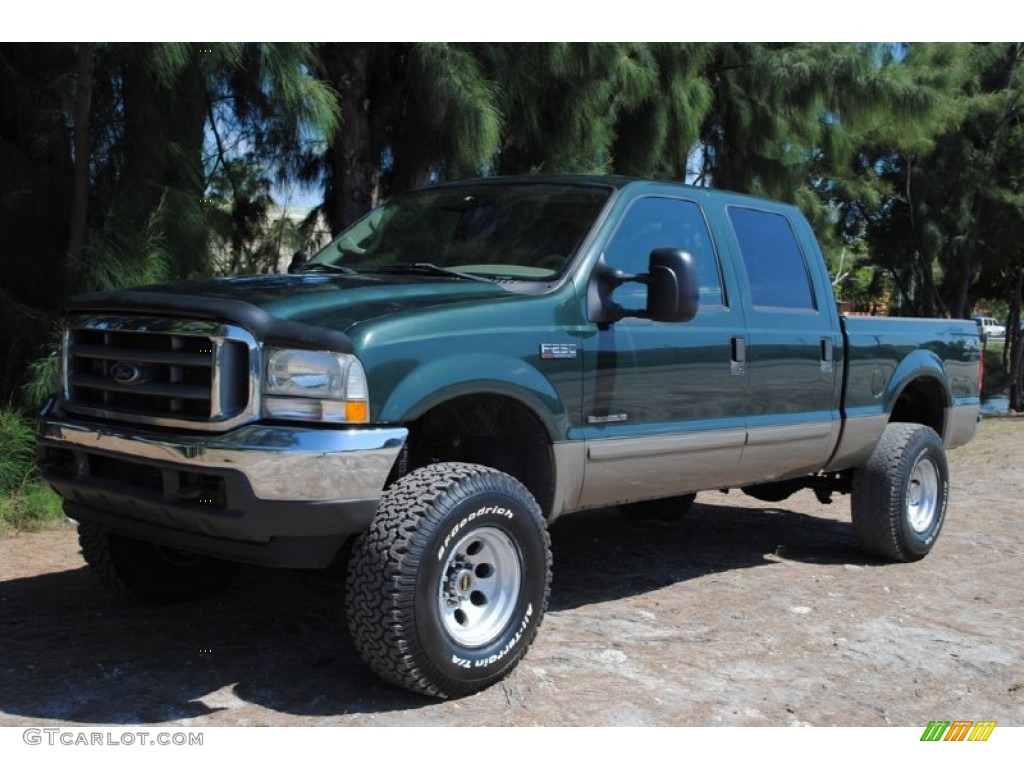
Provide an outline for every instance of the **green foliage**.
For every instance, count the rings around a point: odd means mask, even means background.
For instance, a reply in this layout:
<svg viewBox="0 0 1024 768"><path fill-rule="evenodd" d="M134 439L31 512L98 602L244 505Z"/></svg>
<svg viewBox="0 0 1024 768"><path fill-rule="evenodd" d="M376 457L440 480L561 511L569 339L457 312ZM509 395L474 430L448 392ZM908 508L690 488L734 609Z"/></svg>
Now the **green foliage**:
<svg viewBox="0 0 1024 768"><path fill-rule="evenodd" d="M60 498L41 482L29 482L8 495L0 496L0 532L5 532L12 529L21 531L34 530L59 522L65 518Z"/></svg>
<svg viewBox="0 0 1024 768"><path fill-rule="evenodd" d="M61 498L46 486L39 482L30 482L11 494L0 496L0 534L9 530L20 531L32 531L65 520Z"/></svg>
<svg viewBox="0 0 1024 768"><path fill-rule="evenodd" d="M35 442L35 432L31 422L12 408L0 409L0 494L6 494L21 488L34 474Z"/></svg>
<svg viewBox="0 0 1024 768"><path fill-rule="evenodd" d="M310 44L90 43L0 44L0 177L0 231L4 232L3 285L0 289L0 397L8 399L40 371L29 362L38 358L66 296L82 290L111 290L165 280L209 274L214 269L210 244L214 232L233 242L253 242L252 215L221 218L208 202L210 181L231 162L259 169L261 178L287 177L293 167L286 159L298 155L310 135L321 142L333 135L339 120L338 96L328 85L312 76L316 47ZM263 204L258 189L231 190L230 204L238 211ZM89 92L88 110L78 111L82 88ZM83 167L78 145L84 136L89 155ZM84 190L74 184L76 170L85 170ZM76 236L72 220L85 222L85 234ZM31 400L41 394L39 385L31 383ZM83 51L89 67L80 66Z"/></svg>
<svg viewBox="0 0 1024 768"><path fill-rule="evenodd" d="M60 387L60 360L58 351L59 339L59 332L55 331L49 352L29 363L25 384L21 388L21 399L27 409L35 411L41 407L48 397L58 392Z"/></svg>
<svg viewBox="0 0 1024 768"><path fill-rule="evenodd" d="M39 355L51 338L59 305L75 290L108 290L175 278L241 271L270 271L307 238L317 212L300 225L276 216L271 189L279 181L323 187L325 219L337 230L389 195L438 180L493 173L611 172L681 180L793 201L808 215L830 264L839 297L862 311L874 311L890 295L905 314L967 316L979 300L1001 301L1018 315L1024 263L1024 110L1021 67L1024 44L682 43L230 43L92 44L53 43L0 45L0 231L5 232L4 283L0 290L0 397L10 398L20 387L33 402L53 383L55 359ZM1021 379L1024 360L1016 333L1010 339L1013 379ZM80 195L82 165L77 149L84 134L89 151L85 196ZM85 214L86 235L76 238L75 213ZM80 85L89 87L90 109L82 113Z"/></svg>
<svg viewBox="0 0 1024 768"><path fill-rule="evenodd" d="M480 64L468 49L453 44L427 43L413 45L406 54L405 75L409 82L401 107L404 118L395 148L396 166L410 165L426 174L432 171L444 176L476 175L489 166L501 134L502 118L496 102L498 87L484 76Z"/></svg>
<svg viewBox="0 0 1024 768"><path fill-rule="evenodd" d="M137 229L128 228L120 218L122 211L115 209L109 212L100 226L91 233L85 250L82 288L87 291L112 291L173 279L176 271L173 257L167 247L167 207L162 200Z"/></svg>
<svg viewBox="0 0 1024 768"><path fill-rule="evenodd" d="M35 431L33 423L16 410L3 407L0 411L0 533L10 530L31 530L63 519L62 505L59 497L39 481L35 466Z"/></svg>

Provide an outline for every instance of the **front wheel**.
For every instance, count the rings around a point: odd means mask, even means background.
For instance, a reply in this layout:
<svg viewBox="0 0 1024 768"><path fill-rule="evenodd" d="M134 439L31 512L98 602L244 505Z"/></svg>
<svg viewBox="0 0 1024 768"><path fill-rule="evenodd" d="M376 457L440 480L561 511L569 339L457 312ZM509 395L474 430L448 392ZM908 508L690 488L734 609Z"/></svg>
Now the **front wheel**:
<svg viewBox="0 0 1024 768"><path fill-rule="evenodd" d="M550 586L551 562L549 538L540 510L530 493L514 478L487 467L458 463L442 463L419 469L400 479L386 491L370 530L357 539L350 562L346 592L348 624L355 645L369 666L382 677L411 691L444 698L464 696L492 685L512 670L532 643L546 609Z"/></svg>
<svg viewBox="0 0 1024 768"><path fill-rule="evenodd" d="M942 440L929 426L907 423L891 423L886 427L878 444L866 464L855 472L851 499L853 527L864 549L871 553L893 561L904 562L919 560L928 554L937 540L947 513L949 488L948 465Z"/></svg>
<svg viewBox="0 0 1024 768"><path fill-rule="evenodd" d="M183 552L127 537L90 523L79 523L78 536L83 557L103 584L120 593L129 595L152 604L170 604L213 596L227 588L232 582L240 569L239 564Z"/></svg>

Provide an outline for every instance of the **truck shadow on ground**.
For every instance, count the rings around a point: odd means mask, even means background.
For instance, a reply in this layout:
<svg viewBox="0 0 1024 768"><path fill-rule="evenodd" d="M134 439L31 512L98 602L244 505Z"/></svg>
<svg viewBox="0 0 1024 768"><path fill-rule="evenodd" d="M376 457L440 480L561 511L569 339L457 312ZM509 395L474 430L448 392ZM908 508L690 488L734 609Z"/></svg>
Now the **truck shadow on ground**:
<svg viewBox="0 0 1024 768"><path fill-rule="evenodd" d="M569 610L579 606L624 598L713 573L765 565L781 559L828 565L877 563L860 552L849 523L802 514L770 506L750 508L698 503L683 517L676 521L626 519L615 507L570 515L551 528L555 577L548 611Z"/></svg>
<svg viewBox="0 0 1024 768"><path fill-rule="evenodd" d="M405 693L382 682L362 664L347 634L340 585L308 574L248 569L227 593L211 600L160 608L122 602L103 589L85 567L0 583L0 712L10 716L95 724L217 724L216 712L253 704L287 715L323 717L429 708L433 700ZM712 573L769 564L774 557L824 564L868 562L858 553L849 524L787 511L698 504L680 523L626 520L614 508L572 515L552 528L555 574L549 611L557 612L638 594ZM260 725L269 722L257 714L231 718L231 724Z"/></svg>

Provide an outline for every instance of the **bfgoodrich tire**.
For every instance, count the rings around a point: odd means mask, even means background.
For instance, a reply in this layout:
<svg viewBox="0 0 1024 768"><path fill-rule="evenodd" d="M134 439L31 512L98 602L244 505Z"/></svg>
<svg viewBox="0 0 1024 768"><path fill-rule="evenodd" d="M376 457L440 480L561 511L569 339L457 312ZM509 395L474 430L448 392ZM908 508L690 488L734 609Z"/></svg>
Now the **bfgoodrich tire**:
<svg viewBox="0 0 1024 768"><path fill-rule="evenodd" d="M168 604L208 597L224 590L234 579L239 569L236 563L181 552L120 535L90 523L79 523L78 536L83 557L102 583L116 591L153 604Z"/></svg>
<svg viewBox="0 0 1024 768"><path fill-rule="evenodd" d="M855 472L851 505L854 530L864 549L870 553L893 561L909 562L924 558L933 547L940 533L947 513L949 486L948 465L942 440L930 427L907 423L892 423L887 426L877 446L866 464Z"/></svg>
<svg viewBox="0 0 1024 768"><path fill-rule="evenodd" d="M507 675L522 658L535 636L548 603L551 563L549 536L538 506L528 491L512 477L487 467L458 463L442 463L419 469L399 480L385 492L371 529L357 540L350 560L346 593L348 623L353 641L368 665L386 680L414 692L444 698L464 696L487 687Z"/></svg>

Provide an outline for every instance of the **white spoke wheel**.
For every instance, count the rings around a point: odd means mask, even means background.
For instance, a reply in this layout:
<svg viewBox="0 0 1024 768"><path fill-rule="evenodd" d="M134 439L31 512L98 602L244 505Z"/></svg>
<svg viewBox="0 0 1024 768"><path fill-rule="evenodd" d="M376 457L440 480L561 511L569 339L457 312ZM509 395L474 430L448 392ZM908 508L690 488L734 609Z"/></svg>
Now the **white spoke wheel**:
<svg viewBox="0 0 1024 768"><path fill-rule="evenodd" d="M921 559L928 554L936 542L947 514L949 485L948 465L942 440L930 427L908 423L892 423L887 426L877 446L866 464L855 471L851 504L854 529L864 549L872 554L894 561L907 562Z"/></svg>
<svg viewBox="0 0 1024 768"><path fill-rule="evenodd" d="M460 463L443 463L420 468L388 487L369 531L357 538L349 565L346 593L348 624L355 645L371 668L390 682L416 692L443 698L463 696L479 691L507 675L522 658L536 634L547 605L551 570L549 537L539 507L527 489L510 476L487 467Z"/></svg>
<svg viewBox="0 0 1024 768"><path fill-rule="evenodd" d="M508 624L514 612L520 591L522 576L521 558L517 547L511 537L499 528L485 527L473 531L452 545L441 575L438 599L438 607L444 627L453 642L468 648L476 648L492 642Z"/></svg>
<svg viewBox="0 0 1024 768"><path fill-rule="evenodd" d="M939 488L941 480L938 469L933 461L926 457L922 457L914 466L907 491L907 517L910 525L917 534L924 534L931 528L939 508Z"/></svg>

